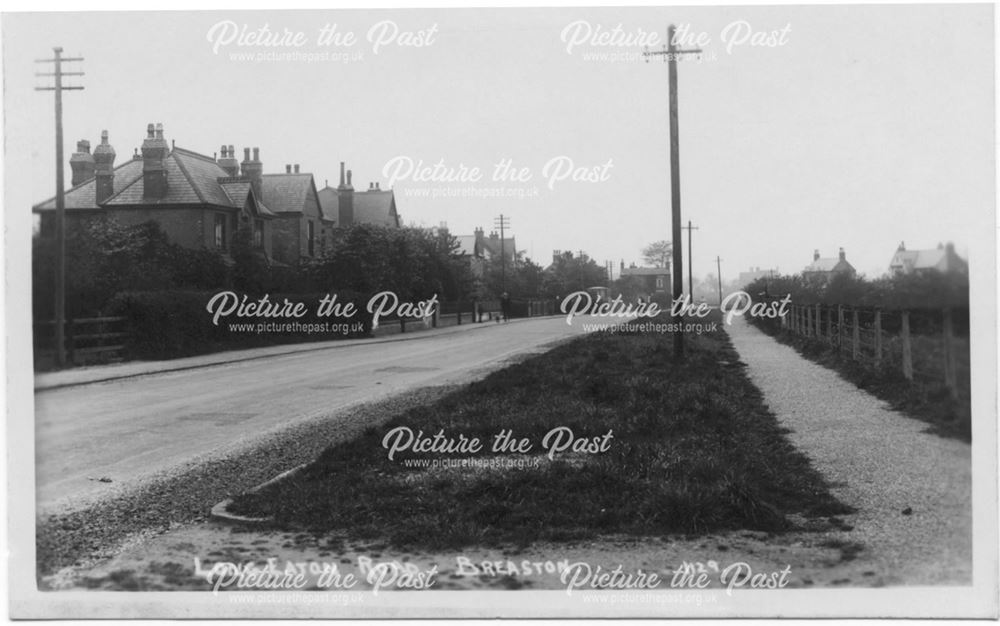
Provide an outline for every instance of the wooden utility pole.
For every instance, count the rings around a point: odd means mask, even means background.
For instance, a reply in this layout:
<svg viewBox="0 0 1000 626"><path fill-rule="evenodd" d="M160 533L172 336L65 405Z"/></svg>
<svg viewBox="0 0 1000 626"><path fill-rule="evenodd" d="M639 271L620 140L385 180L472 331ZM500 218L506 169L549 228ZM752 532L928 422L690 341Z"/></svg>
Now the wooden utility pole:
<svg viewBox="0 0 1000 626"><path fill-rule="evenodd" d="M690 219L687 226L681 228L688 231L688 253L689 251L688 258L689 288L689 296L692 304L694 300L693 281L693 272L692 249L692 231L698 229L698 227L693 227Z"/></svg>
<svg viewBox="0 0 1000 626"><path fill-rule="evenodd" d="M719 304L721 309L722 299L722 293L721 270L721 259L717 255L717 270L718 286Z"/></svg>
<svg viewBox="0 0 1000 626"><path fill-rule="evenodd" d="M57 366L62 367L66 365L65 324L65 214L62 112L62 90L82 90L83 86L64 86L62 80L63 76L82 76L84 72L64 72L61 63L83 61L83 57L69 58L62 58L62 47L54 47L54 58L36 60L36 63L54 63L54 73L36 73L36 76L54 76L54 86L35 87L40 91L55 91L56 191L56 252L55 299L55 345Z"/></svg>
<svg viewBox="0 0 1000 626"><path fill-rule="evenodd" d="M682 296L683 271L681 241L681 205L679 155L678 91L676 58L681 54L700 53L702 50L681 50L676 47L675 37L676 27L670 24L667 31L667 43L662 51L652 52L648 50L644 52L647 62L651 56L661 56L668 64L669 110L671 194L672 235L673 249L673 295L674 303L679 302ZM682 332L674 332L674 355L678 358L684 357L684 341ZM679 326L682 321L680 315L674 314L671 321Z"/></svg>
<svg viewBox="0 0 1000 626"><path fill-rule="evenodd" d="M494 226L499 227L500 231L501 273L502 292L506 294L505 269L505 257L504 248L505 228L510 227L510 219L501 214L499 217L494 219Z"/></svg>

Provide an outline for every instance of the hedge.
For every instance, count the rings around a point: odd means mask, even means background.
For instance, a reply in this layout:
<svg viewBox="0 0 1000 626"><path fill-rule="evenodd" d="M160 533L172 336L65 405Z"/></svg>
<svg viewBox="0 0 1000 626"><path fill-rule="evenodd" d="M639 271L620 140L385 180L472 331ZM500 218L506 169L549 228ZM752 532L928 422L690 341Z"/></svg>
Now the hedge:
<svg viewBox="0 0 1000 626"><path fill-rule="evenodd" d="M220 319L218 325L213 324L212 316L207 309L208 303L219 291L164 290L117 293L110 301L108 307L108 315L126 317L129 334L126 344L130 357L134 359L170 359L229 350L283 344L332 340L370 336L370 316L363 309L368 299L356 293L335 292L338 303L353 302L358 312L350 319L320 318L316 315L319 300L327 294L268 294L269 301L280 303L286 299L292 303L305 303L306 316L290 319L279 318L253 319L230 317ZM344 334L337 332L265 332L243 331L230 328L230 323L293 322L302 324L351 323L361 322L363 328ZM247 301L255 301L258 297L252 296Z"/></svg>

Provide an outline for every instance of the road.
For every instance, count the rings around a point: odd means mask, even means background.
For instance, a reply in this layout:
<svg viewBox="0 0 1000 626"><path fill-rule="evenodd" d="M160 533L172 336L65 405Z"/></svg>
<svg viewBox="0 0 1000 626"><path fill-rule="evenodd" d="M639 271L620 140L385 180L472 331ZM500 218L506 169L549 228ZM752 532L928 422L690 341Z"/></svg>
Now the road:
<svg viewBox="0 0 1000 626"><path fill-rule="evenodd" d="M50 510L65 501L97 497L195 459L240 446L246 446L265 433L326 415L335 420L337 411L358 403L375 400L414 388L463 382L482 376L516 356L582 333L582 318L569 325L563 317L513 321L419 338L415 335L381 343L338 346L334 342L330 348L105 382L39 391L35 393L36 471L37 508Z"/></svg>

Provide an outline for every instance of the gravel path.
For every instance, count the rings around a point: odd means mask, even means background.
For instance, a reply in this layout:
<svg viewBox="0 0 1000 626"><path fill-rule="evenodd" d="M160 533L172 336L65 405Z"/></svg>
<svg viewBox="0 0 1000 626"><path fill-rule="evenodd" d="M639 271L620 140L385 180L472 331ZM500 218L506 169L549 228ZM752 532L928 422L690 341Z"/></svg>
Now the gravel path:
<svg viewBox="0 0 1000 626"><path fill-rule="evenodd" d="M927 425L889 409L885 403L839 377L835 372L799 356L793 348L781 344L737 317L727 329L752 381L761 389L766 403L790 432L790 440L813 461L815 467L824 475L841 501L856 508L858 512L843 519L855 529L845 533L843 539L864 546L857 558L878 571L887 584L971 584L972 573L971 449L968 444L923 433Z"/></svg>

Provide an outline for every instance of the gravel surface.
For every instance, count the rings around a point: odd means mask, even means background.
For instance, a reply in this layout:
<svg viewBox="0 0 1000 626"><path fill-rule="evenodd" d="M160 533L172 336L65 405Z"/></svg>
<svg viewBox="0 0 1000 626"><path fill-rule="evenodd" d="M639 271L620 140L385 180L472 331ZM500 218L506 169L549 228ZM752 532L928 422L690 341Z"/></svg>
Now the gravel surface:
<svg viewBox="0 0 1000 626"><path fill-rule="evenodd" d="M839 377L835 372L803 358L790 347L782 345L737 317L727 329L752 381L761 389L766 403L790 432L789 437L831 484L838 499L858 510L843 520L854 528L839 539L861 544L864 549L856 556L881 574L886 584L971 584L972 572L971 448L968 444L927 434L925 424L894 411L878 399Z"/></svg>

